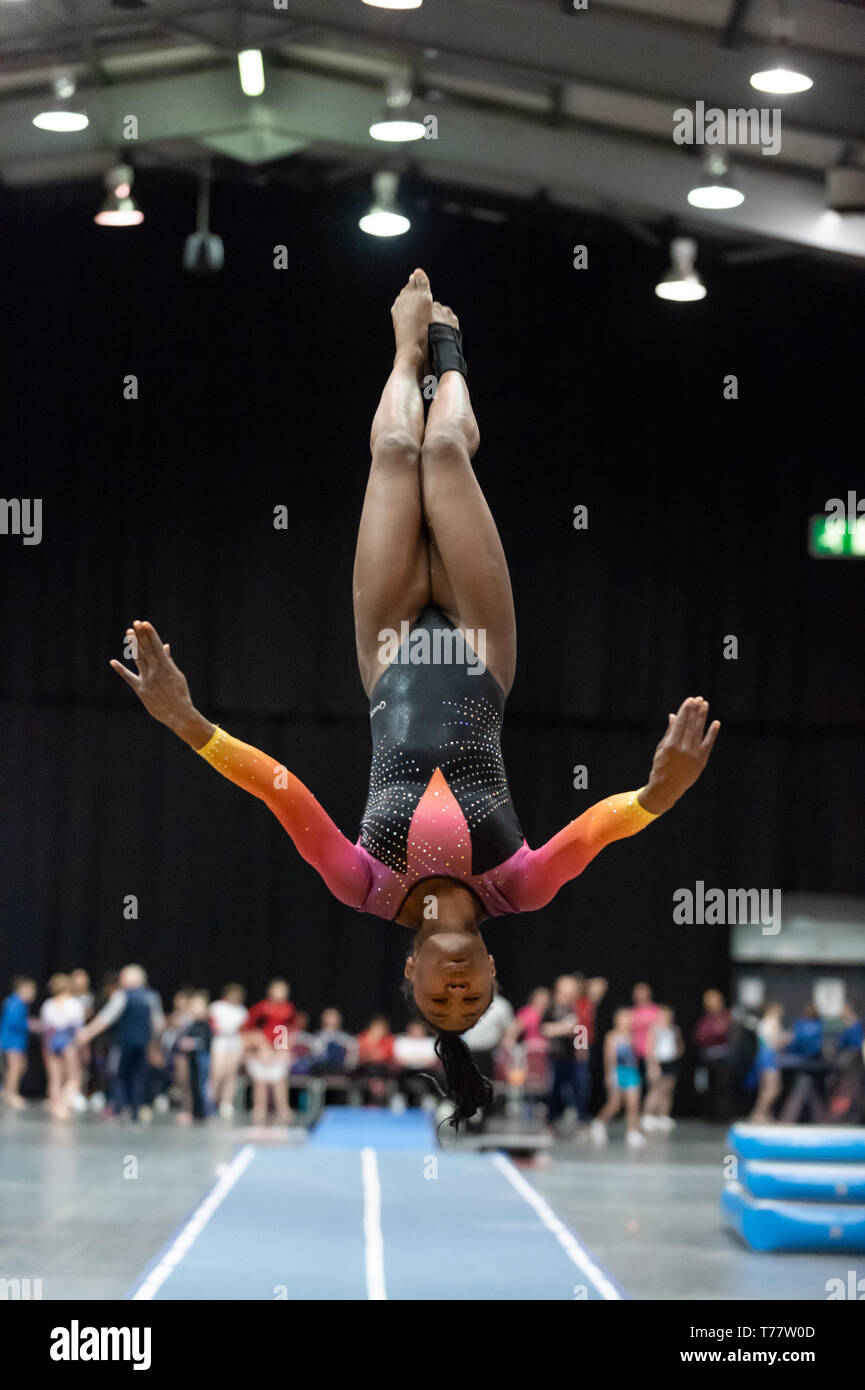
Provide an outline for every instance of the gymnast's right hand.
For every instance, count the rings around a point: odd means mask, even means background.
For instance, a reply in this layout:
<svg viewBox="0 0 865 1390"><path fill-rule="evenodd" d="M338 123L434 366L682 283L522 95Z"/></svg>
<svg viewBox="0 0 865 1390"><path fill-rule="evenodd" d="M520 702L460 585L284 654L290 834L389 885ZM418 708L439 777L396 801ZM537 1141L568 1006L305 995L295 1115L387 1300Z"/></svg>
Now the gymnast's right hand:
<svg viewBox="0 0 865 1390"><path fill-rule="evenodd" d="M136 620L125 634L131 641L138 674L134 673L116 659L111 660L110 665L134 691L152 717L184 736L184 731L196 718L206 724L194 709L186 679L172 658L169 644L163 644L152 623Z"/></svg>

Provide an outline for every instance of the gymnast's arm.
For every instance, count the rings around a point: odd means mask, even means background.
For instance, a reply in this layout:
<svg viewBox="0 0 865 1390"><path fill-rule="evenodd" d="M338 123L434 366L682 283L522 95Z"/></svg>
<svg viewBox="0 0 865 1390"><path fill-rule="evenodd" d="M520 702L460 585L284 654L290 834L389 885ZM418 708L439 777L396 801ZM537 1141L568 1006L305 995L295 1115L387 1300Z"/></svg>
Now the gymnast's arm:
<svg viewBox="0 0 865 1390"><path fill-rule="evenodd" d="M137 675L115 659L109 664L129 684L153 718L166 725L225 776L266 803L289 834L302 857L316 869L337 898L348 905L360 908L369 891L369 870L362 852L347 840L307 788L296 777L264 753L234 738L202 716L194 707L185 678L150 622L136 621L126 635L132 639Z"/></svg>
<svg viewBox="0 0 865 1390"><path fill-rule="evenodd" d="M515 910L534 910L549 902L565 882L579 875L602 848L614 841L635 834L672 807L703 772L721 725L717 720L703 733L709 704L700 697L685 699L677 714L669 714L667 730L656 748L649 780L639 791L619 794L597 803L537 850L524 857L513 870L513 880L501 883L502 889Z"/></svg>

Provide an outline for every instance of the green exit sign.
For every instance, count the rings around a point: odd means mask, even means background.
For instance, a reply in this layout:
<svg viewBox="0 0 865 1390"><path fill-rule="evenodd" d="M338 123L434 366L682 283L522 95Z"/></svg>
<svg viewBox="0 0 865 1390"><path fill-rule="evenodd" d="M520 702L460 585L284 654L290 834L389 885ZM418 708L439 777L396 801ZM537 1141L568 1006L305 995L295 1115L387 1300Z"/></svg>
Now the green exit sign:
<svg viewBox="0 0 865 1390"><path fill-rule="evenodd" d="M809 554L816 558L865 558L865 516L848 519L824 514L813 515L809 520Z"/></svg>

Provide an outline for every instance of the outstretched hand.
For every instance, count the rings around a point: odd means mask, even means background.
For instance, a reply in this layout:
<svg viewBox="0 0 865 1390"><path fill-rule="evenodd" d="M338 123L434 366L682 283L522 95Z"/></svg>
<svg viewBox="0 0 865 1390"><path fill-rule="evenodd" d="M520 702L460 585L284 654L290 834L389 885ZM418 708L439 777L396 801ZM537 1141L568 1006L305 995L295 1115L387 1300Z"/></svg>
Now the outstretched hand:
<svg viewBox="0 0 865 1390"><path fill-rule="evenodd" d="M704 770L721 726L716 719L704 733L709 704L701 697L690 697L685 699L676 714L669 713L667 728L655 751L650 778L638 797L641 805L652 814L661 814L670 808L696 781Z"/></svg>
<svg viewBox="0 0 865 1390"><path fill-rule="evenodd" d="M109 664L134 691L152 717L172 728L176 728L193 709L186 678L171 657L169 644L162 643L152 623L136 620L126 633L127 638L132 640L137 675L115 658Z"/></svg>

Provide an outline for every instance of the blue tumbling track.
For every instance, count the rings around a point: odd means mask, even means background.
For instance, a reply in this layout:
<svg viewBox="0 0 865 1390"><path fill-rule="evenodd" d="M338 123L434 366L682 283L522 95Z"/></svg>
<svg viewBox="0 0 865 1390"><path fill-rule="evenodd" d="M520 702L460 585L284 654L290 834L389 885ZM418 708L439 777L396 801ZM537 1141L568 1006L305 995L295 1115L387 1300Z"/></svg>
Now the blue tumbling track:
<svg viewBox="0 0 865 1390"><path fill-rule="evenodd" d="M386 1110L372 1109L359 1110L348 1107L334 1107L326 1110L320 1122L310 1136L309 1147L342 1148L356 1150L369 1147L379 1150L424 1151L437 1150L433 1121L427 1113L420 1110L407 1110L403 1115L395 1115Z"/></svg>
<svg viewBox="0 0 865 1390"><path fill-rule="evenodd" d="M402 1117L368 1110L329 1110L306 1146L244 1148L186 1224L141 1277L130 1296L136 1299L201 1300L549 1300L618 1299L626 1296L504 1156L449 1153L438 1150L428 1116L411 1111Z"/></svg>

